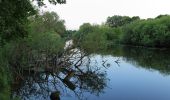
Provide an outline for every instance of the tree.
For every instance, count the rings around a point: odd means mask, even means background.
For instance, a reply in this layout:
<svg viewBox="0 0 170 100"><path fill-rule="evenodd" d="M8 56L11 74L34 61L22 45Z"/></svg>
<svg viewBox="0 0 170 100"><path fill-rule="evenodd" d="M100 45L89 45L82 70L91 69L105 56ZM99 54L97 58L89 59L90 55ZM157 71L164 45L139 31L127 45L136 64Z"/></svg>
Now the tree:
<svg viewBox="0 0 170 100"><path fill-rule="evenodd" d="M61 20L57 14L58 13L52 12L46 12L42 15L38 15L30 17L30 19L29 19L31 23L29 26L30 26L32 32L36 34L37 33L42 33L52 31L57 33L55 34L63 35L65 33L66 29L64 24L64 20Z"/></svg>
<svg viewBox="0 0 170 100"><path fill-rule="evenodd" d="M123 16L115 15L111 17L108 17L106 23L109 27L117 27L122 26L126 24L130 23L136 20L141 19L137 16L135 16L131 18L128 16Z"/></svg>
<svg viewBox="0 0 170 100"><path fill-rule="evenodd" d="M162 18L160 17L170 16L166 14L164 15L159 15L155 18Z"/></svg>
<svg viewBox="0 0 170 100"><path fill-rule="evenodd" d="M16 38L21 38L27 36L28 33L26 29L28 21L28 17L33 15L36 14L36 11L32 4L30 0L0 0L0 33L0 46L4 44L5 42L9 42L11 40L18 39ZM66 0L47 0L52 4L62 4L66 3ZM31 1L36 1L39 6L43 6L45 4L44 1L45 0L33 0Z"/></svg>
<svg viewBox="0 0 170 100"><path fill-rule="evenodd" d="M47 55L49 55L53 53L57 53L56 54L61 50L61 52L63 47L64 49L64 42L60 35L62 35L64 34L66 29L65 30L64 20L61 20L58 15L54 12L45 12L44 14L31 17L29 20L30 22L29 27L29 32L28 39L26 38L27 41L29 46L32 50L42 51L46 52Z"/></svg>
<svg viewBox="0 0 170 100"><path fill-rule="evenodd" d="M35 14L36 11L34 9L30 1L28 0L2 0L0 3L0 11L1 9L0 16L0 38L1 44L7 41L9 41L18 37L22 37L26 36L27 32L26 31L25 25L28 21L27 18L32 15Z"/></svg>
<svg viewBox="0 0 170 100"><path fill-rule="evenodd" d="M28 47L29 46L25 45L25 37L28 37L28 31L29 17L35 15L37 12L33 6L31 2L31 0L0 0L0 87L1 85L0 94L0 100L9 100L10 96L10 86L11 86L13 70L10 68L16 68L16 66L11 66L11 61L14 65L16 63L17 67L23 67L19 65L27 64L25 63L27 62L23 62L25 55L26 55L31 51L27 49ZM58 34L52 34L55 32L52 32L48 34L43 34L39 36L36 36L39 38L46 44L44 45L38 44L42 47L45 47L47 43L48 45L47 49L48 48L50 48L51 52L56 50L56 46L57 44L57 48L63 48L61 44L62 44L60 37ZM65 0L49 0L49 2L53 4L57 4L57 3L61 4L65 3ZM36 0L39 6L43 3L44 0ZM57 25L59 26L63 23L62 21ZM45 39L49 41L44 41L43 38L47 38ZM62 33L61 30L59 32L57 29L58 33ZM28 40L31 38L27 38L26 40ZM34 41L39 43L40 39L39 41ZM26 56L27 59L30 56ZM33 40L30 44L34 42ZM19 58L17 59L13 60L15 59L13 58ZM35 39L35 37L31 39ZM63 29L63 25L62 28L60 29Z"/></svg>
<svg viewBox="0 0 170 100"><path fill-rule="evenodd" d="M170 47L169 42L170 44L170 23L170 16L168 15L159 15L159 16L153 19L141 20L131 23L125 26L123 26L123 33L121 39L122 39L121 42L126 44L133 45L155 47Z"/></svg>
<svg viewBox="0 0 170 100"><path fill-rule="evenodd" d="M66 2L66 0L48 0L50 3L55 5L58 4L65 4ZM33 0L31 1L36 1L39 6L44 6L45 5L44 0Z"/></svg>

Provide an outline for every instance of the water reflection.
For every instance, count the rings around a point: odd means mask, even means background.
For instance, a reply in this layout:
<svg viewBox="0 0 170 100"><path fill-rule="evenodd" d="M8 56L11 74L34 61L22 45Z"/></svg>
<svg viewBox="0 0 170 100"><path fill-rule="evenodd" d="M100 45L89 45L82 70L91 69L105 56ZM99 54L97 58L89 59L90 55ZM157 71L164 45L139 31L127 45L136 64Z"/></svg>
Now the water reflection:
<svg viewBox="0 0 170 100"><path fill-rule="evenodd" d="M75 61L73 65L71 66L60 68L54 73L48 72L44 72L40 71L29 73L31 72L25 71L24 76L21 77L24 79L19 81L15 84L13 84L13 98L18 96L20 99L25 100L36 100L34 99L43 100L50 100L50 94L57 91L60 95L58 95L62 98L64 96L75 96L77 99L82 100L86 99L86 96L84 96L84 92L88 92L97 96L102 93L103 93L103 89L107 86L107 82L106 73L103 69L95 65L92 65L91 63L91 59L87 56L85 57L83 57L83 59ZM81 61L81 65L80 63Z"/></svg>
<svg viewBox="0 0 170 100"><path fill-rule="evenodd" d="M148 70L152 69L157 70L161 73L164 74L170 74L170 49L150 49L139 47L122 46L117 46L112 53L115 56L119 56L124 58L124 60L135 65L136 66L137 66L148 69Z"/></svg>
<svg viewBox="0 0 170 100"><path fill-rule="evenodd" d="M82 100L86 99L97 100L103 100L105 99L110 100L114 99L117 100L121 99L122 100L130 100L134 99L143 100L150 100L154 99L160 100L164 99L165 100L169 100L170 98L169 94L170 90L170 86L168 82L170 82L170 77L165 78L161 76L164 75L169 76L170 72L170 51L168 50L153 49L139 48L134 47L115 46L111 50L100 52L96 52L96 54L87 55L83 55L83 56L78 53L73 56L69 61L73 63L67 65L70 66L58 68L57 71L49 72L36 72L28 73L28 71L24 72L23 80L17 81L19 82L13 85L13 97L19 96L23 100L50 100L50 96L52 92L56 92L57 91L60 95L61 100L73 100L77 99ZM152 70L161 72L159 74L152 72ZM88 98L89 94L95 96L91 96L91 98ZM143 69L137 69L141 67ZM101 98L96 98L99 96Z"/></svg>

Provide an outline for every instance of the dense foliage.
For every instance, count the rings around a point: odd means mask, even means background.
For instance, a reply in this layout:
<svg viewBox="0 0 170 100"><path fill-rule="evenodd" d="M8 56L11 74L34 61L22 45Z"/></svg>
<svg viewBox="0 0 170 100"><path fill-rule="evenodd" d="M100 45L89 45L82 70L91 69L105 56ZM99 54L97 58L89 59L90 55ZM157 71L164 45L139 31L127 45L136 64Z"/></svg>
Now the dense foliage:
<svg viewBox="0 0 170 100"><path fill-rule="evenodd" d="M104 25L101 26L97 25L92 25L88 23L84 23L84 24L80 26L80 28L74 35L74 41L75 45L76 45L82 48L86 51L89 52L100 51L106 49L107 49L108 46L113 44L118 43L118 38L120 37L118 37L121 30L117 29L115 29L108 27ZM115 41L112 41L113 40Z"/></svg>
<svg viewBox="0 0 170 100"><path fill-rule="evenodd" d="M141 19L137 16L132 17L132 18L128 16L123 16L115 15L111 17L108 17L106 23L109 27L119 27L130 23L137 20L139 20Z"/></svg>
<svg viewBox="0 0 170 100"><path fill-rule="evenodd" d="M58 54L58 53L62 52L64 45L64 41L61 37L61 35L65 33L65 28L64 21L59 19L59 17L56 13L52 12L48 12L44 14L41 15L37 13L37 11L33 6L30 0L0 0L0 11L1 9L0 16L0 88L1 86L0 93L0 100L9 100L10 98L10 90L11 84L12 84L18 81L19 80L16 80L15 74L24 74L21 70L31 65L29 65L37 60L42 58L42 55L45 55L45 57L49 57L54 54ZM51 4L61 3L65 3L65 0L49 0ZM39 4L40 2L42 3L45 1L41 0L37 0Z"/></svg>
<svg viewBox="0 0 170 100"><path fill-rule="evenodd" d="M38 17L33 17L29 19L29 27L27 32L29 33L27 37L15 39L16 40L12 40L4 45L1 49L0 52L0 70L1 68L0 77L0 84L1 88L0 93L0 99L4 100L9 99L10 91L10 84L8 83L16 83L17 80L14 79L16 79L15 74L19 74L22 75L23 70L31 66L39 60L45 59L49 59L55 55L57 55L64 50L64 41L61 37L60 34L65 31L65 27L63 21L64 20L61 20L57 17L59 19L54 19L58 16L56 13L52 12L47 12L42 15L38 15ZM47 17L45 22L39 20L43 19L47 15L49 16ZM49 29L47 26L50 22L51 27ZM60 27L63 27L63 31L57 30L61 28ZM13 80L10 79L11 75L12 77ZM52 16L55 15L57 15L56 16ZM54 25L54 26L51 25L55 24Z"/></svg>
<svg viewBox="0 0 170 100"><path fill-rule="evenodd" d="M121 38L121 42L125 44L134 45L146 46L155 47L170 47L170 16L163 16L154 19L142 20L134 22L123 27L123 34Z"/></svg>
<svg viewBox="0 0 170 100"><path fill-rule="evenodd" d="M29 44L31 48L31 49L35 49L39 51L45 51L49 53L56 53L60 51L64 46L64 41L61 37L65 32L66 28L65 30L64 20L60 20L58 15L56 13L52 12L46 12L42 15L37 15L30 18L29 31L28 39L27 37L26 40Z"/></svg>
<svg viewBox="0 0 170 100"><path fill-rule="evenodd" d="M9 66L8 59L6 55L7 53L5 49L0 49L0 88L1 86L0 93L0 99L3 100L8 100L9 99L10 91L9 92L10 88L10 84L9 86L10 79L10 76L7 71L8 71Z"/></svg>
<svg viewBox="0 0 170 100"><path fill-rule="evenodd" d="M160 15L157 17L153 19L145 19L147 20L141 19L141 21L139 17L132 17L132 18L125 16L119 16L115 15L117 16L109 17L108 18L105 25L91 25L88 23L83 24L78 31L75 36L75 39L76 43L80 43L81 46L86 49L91 47L96 49L100 47L101 47L105 48L105 46L109 47L114 45L117 44L132 45L137 46L156 47L162 48L163 47L169 48L170 46L170 16L168 15ZM102 37L103 38L98 38L98 37Z"/></svg>
<svg viewBox="0 0 170 100"><path fill-rule="evenodd" d="M7 42L11 40L13 40L20 37L24 37L29 33L26 30L26 25L28 21L28 19L27 18L32 15L35 14L36 11L34 9L30 1L28 0L1 0L0 4L0 8L1 12L0 13L0 43L1 43L0 45L4 44L7 40Z"/></svg>
<svg viewBox="0 0 170 100"><path fill-rule="evenodd" d="M55 5L58 4L65 4L66 2L66 0L48 0L50 3ZM32 1L36 1L39 7L40 6L44 6L45 5L44 0L34 0Z"/></svg>
<svg viewBox="0 0 170 100"><path fill-rule="evenodd" d="M28 21L28 17L33 15L36 14L37 11L36 10L33 6L31 2L33 0L0 0L0 11L1 9L0 16L0 46L4 45L5 43L11 41L9 40L14 40L18 38L22 37L22 38L28 35L27 28ZM52 4L57 4L57 3L61 4L66 3L66 0L50 0L48 1ZM35 0L39 6L41 6L45 5L44 0Z"/></svg>

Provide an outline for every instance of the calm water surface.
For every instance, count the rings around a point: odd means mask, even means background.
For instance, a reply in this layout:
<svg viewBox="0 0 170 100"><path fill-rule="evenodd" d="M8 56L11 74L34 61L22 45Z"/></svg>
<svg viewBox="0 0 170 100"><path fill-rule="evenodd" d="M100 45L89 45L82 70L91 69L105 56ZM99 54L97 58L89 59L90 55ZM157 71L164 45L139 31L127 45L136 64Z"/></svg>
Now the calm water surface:
<svg viewBox="0 0 170 100"><path fill-rule="evenodd" d="M27 80L20 85L20 87L13 92L14 96L19 95L24 100L50 100L49 96L52 91L60 91L60 96L61 100L77 100L81 99L94 100L170 100L170 50L148 49L144 48L124 47L116 47L106 52L96 54L92 54L86 58L82 61L83 63L79 69L74 68L73 66L68 69L74 71L74 75L70 78L69 82L64 82L62 79L67 75L66 72L62 71L53 76L49 74L48 81L44 82L39 82L42 80L35 80L29 75ZM39 79L43 79L48 75L40 73L38 76Z"/></svg>

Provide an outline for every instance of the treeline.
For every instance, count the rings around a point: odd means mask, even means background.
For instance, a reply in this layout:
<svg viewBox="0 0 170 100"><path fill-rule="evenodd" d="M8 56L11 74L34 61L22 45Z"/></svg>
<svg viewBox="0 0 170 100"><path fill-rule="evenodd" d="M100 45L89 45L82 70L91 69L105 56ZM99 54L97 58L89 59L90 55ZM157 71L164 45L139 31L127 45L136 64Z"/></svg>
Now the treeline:
<svg viewBox="0 0 170 100"><path fill-rule="evenodd" d="M127 25L122 28L123 29L123 33L121 38L121 42L125 44L136 45L142 46L155 47L170 47L170 16L166 16L168 15L164 16L158 16L157 18L153 19L141 20L131 23Z"/></svg>
<svg viewBox="0 0 170 100"><path fill-rule="evenodd" d="M78 45L86 49L90 48L101 49L100 47L104 48L106 47L110 47L113 45L117 44L130 45L139 46L165 48L169 48L170 46L170 16L168 15L160 15L153 19L149 18L150 19L141 19L137 16L131 17L126 16L122 16L114 15L116 16L108 17L106 23L102 25L91 25L88 23L83 24L75 34L74 39L76 42L74 43L78 43L82 45ZM78 41L79 39L79 43Z"/></svg>

